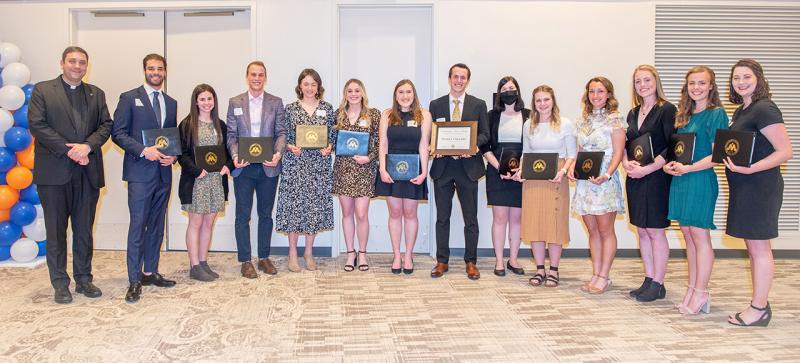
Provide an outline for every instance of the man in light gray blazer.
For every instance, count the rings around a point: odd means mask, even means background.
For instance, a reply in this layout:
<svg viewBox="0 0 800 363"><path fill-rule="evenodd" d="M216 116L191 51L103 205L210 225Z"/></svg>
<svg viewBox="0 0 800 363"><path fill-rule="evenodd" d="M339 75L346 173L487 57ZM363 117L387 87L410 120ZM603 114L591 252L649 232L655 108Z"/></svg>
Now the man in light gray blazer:
<svg viewBox="0 0 800 363"><path fill-rule="evenodd" d="M231 173L234 178L234 193L236 200L235 223L235 233L238 255L238 261L242 263L241 270L242 277L257 279L258 275L251 261L250 226L249 227L254 191L257 197L258 233L257 241L258 269L270 275L276 274L277 270L269 258L273 223L272 213L275 199L280 171L280 159L286 144L286 131L284 119L284 107L281 99L264 91L266 80L266 67L262 61L253 61L246 67L246 78L249 90L230 99L227 114L227 146L234 159L235 170ZM238 147L239 137L272 137L274 154L272 160L253 165L238 158Z"/></svg>

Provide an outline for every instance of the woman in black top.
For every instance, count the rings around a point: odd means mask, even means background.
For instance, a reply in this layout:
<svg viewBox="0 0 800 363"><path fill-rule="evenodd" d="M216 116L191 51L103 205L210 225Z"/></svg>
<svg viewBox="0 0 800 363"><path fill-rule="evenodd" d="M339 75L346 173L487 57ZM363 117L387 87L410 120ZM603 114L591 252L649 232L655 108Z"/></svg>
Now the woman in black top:
<svg viewBox="0 0 800 363"><path fill-rule="evenodd" d="M520 244L520 229L522 194L522 184L511 179L513 174L499 175L500 163L504 149L522 151L522 134L523 124L530 114L530 110L524 108L524 102L520 95L518 81L513 76L507 76L500 79L494 99L494 106L488 113L490 129L490 142L481 147L481 152L487 162L486 184L487 202L492 208L493 219L492 224L492 239L496 257L495 275L504 277L506 268L519 275L524 274L524 270L517 261ZM504 247L506 239L509 241L510 256L505 268L503 262Z"/></svg>
<svg viewBox="0 0 800 363"><path fill-rule="evenodd" d="M780 110L770 98L769 86L760 64L754 60L744 59L739 61L732 67L729 85L729 102L741 105L733 114L731 130L756 132L751 167L736 166L728 157L724 160L729 187L729 202L727 218L726 233L731 236L744 239L750 259L753 293L750 306L744 310L729 317L728 323L743 326L767 326L772 315L768 300L768 295L773 280L774 264L770 239L778 237L778 218L782 202L783 188L783 179L780 172L780 165L792 158L792 146Z"/></svg>
<svg viewBox="0 0 800 363"><path fill-rule="evenodd" d="M654 162L644 166L624 155L622 163L627 175L625 184L628 204L630 223L637 227L641 256L645 271L645 279L640 287L630 292L630 296L641 302L647 302L665 298L666 290L663 285L669 256L669 246L665 231L671 222L667 219L671 176L661 169L666 162L668 146L671 135L675 132L674 123L677 108L666 100L658 72L652 65L639 65L633 73L633 107L627 115L626 149L630 147L630 143L640 137L649 137L652 147Z"/></svg>

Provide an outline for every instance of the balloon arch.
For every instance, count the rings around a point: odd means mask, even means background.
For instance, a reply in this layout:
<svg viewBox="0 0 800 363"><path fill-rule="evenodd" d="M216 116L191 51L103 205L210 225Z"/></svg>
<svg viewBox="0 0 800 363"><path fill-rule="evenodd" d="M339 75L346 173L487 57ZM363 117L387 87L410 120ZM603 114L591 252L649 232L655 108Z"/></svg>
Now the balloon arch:
<svg viewBox="0 0 800 363"><path fill-rule="evenodd" d="M45 255L46 233L43 213L36 187L32 182L34 170L34 142L28 127L28 106L33 88L29 82L31 76L29 68L21 62L21 49L14 44L0 40L0 261L12 259L17 262L28 262Z"/></svg>

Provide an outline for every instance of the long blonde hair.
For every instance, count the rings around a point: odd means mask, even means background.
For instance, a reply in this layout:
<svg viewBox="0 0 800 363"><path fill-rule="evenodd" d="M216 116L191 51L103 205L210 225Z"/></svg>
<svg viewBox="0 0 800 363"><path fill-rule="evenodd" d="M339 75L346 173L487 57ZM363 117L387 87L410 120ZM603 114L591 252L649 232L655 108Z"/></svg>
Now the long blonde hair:
<svg viewBox="0 0 800 363"><path fill-rule="evenodd" d="M681 97L679 103L674 125L676 129L681 128L687 125L693 113L696 103L689 95L688 88L688 77L693 74L698 73L707 73L710 78L710 84L712 88L709 92L708 98L708 102L706 107L711 109L721 107L722 105L720 98L718 89L715 78L715 73L711 68L702 65L692 67L686 74L684 83L681 90Z"/></svg>
<svg viewBox="0 0 800 363"><path fill-rule="evenodd" d="M400 80L394 88L392 99L392 108L388 117L389 125L392 126L404 125L400 113L401 107L397 101L396 93L399 88L400 87L407 84L410 85L414 94L414 99L410 107L411 109L412 116L417 126L419 126L423 118L418 96L413 82L407 79Z"/></svg>
<svg viewBox="0 0 800 363"><path fill-rule="evenodd" d="M531 123L529 133L534 135L534 131L538 126L541 121L541 116L536 108L535 97L536 93L543 92L549 93L553 103L550 118L550 122L551 128L555 131L559 131L561 122L560 112L553 89L547 85L539 85L532 92L532 112Z"/></svg>
<svg viewBox="0 0 800 363"><path fill-rule="evenodd" d="M610 80L601 76L597 76L588 81L585 86L585 91L582 98L583 109L582 114L583 118L585 119L592 113L593 107L589 98L589 88L591 83L596 82L601 83L608 92L608 98L604 107L608 113L618 112L619 103L614 94L614 87Z"/></svg>
<svg viewBox="0 0 800 363"><path fill-rule="evenodd" d="M343 129L349 122L347 114L349 107L349 103L347 99L347 89L351 83L357 84L361 90L362 98L360 102L361 108L358 120L365 119L369 122L373 121L368 117L368 111L369 111L367 94L363 82L357 79L351 79L346 82L342 92L343 94L342 100L338 109L338 114L336 122L336 129Z"/></svg>
<svg viewBox="0 0 800 363"><path fill-rule="evenodd" d="M637 107L643 103L643 98L636 92L635 85L635 78L636 72L641 71L646 71L650 73L654 76L656 83L656 101L657 105L661 106L668 101L663 90L662 82L660 76L655 67L651 65L644 64L636 67L632 75L632 101L633 107Z"/></svg>

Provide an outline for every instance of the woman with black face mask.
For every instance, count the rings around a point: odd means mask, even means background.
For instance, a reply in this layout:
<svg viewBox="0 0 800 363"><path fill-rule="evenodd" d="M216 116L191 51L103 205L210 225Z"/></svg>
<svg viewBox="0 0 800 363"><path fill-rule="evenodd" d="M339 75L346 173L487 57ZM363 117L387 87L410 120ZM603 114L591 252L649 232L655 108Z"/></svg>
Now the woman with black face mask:
<svg viewBox="0 0 800 363"><path fill-rule="evenodd" d="M517 80L513 77L507 76L500 79L494 99L494 106L488 113L490 129L490 142L482 147L481 151L487 162L486 184L487 200L493 211L492 238L496 256L496 265L493 273L498 276L505 276L506 268L519 275L524 274L524 270L519 264L517 260L520 244L520 225L522 194L521 184L512 180L512 171L501 175L499 171L503 153L515 152L521 156L522 142L522 133L524 121L529 117L530 110L524 108L524 103L520 95L520 90ZM503 256L506 238L509 240L510 258L504 267ZM516 163L511 163L512 169L516 169L520 159L518 155Z"/></svg>

